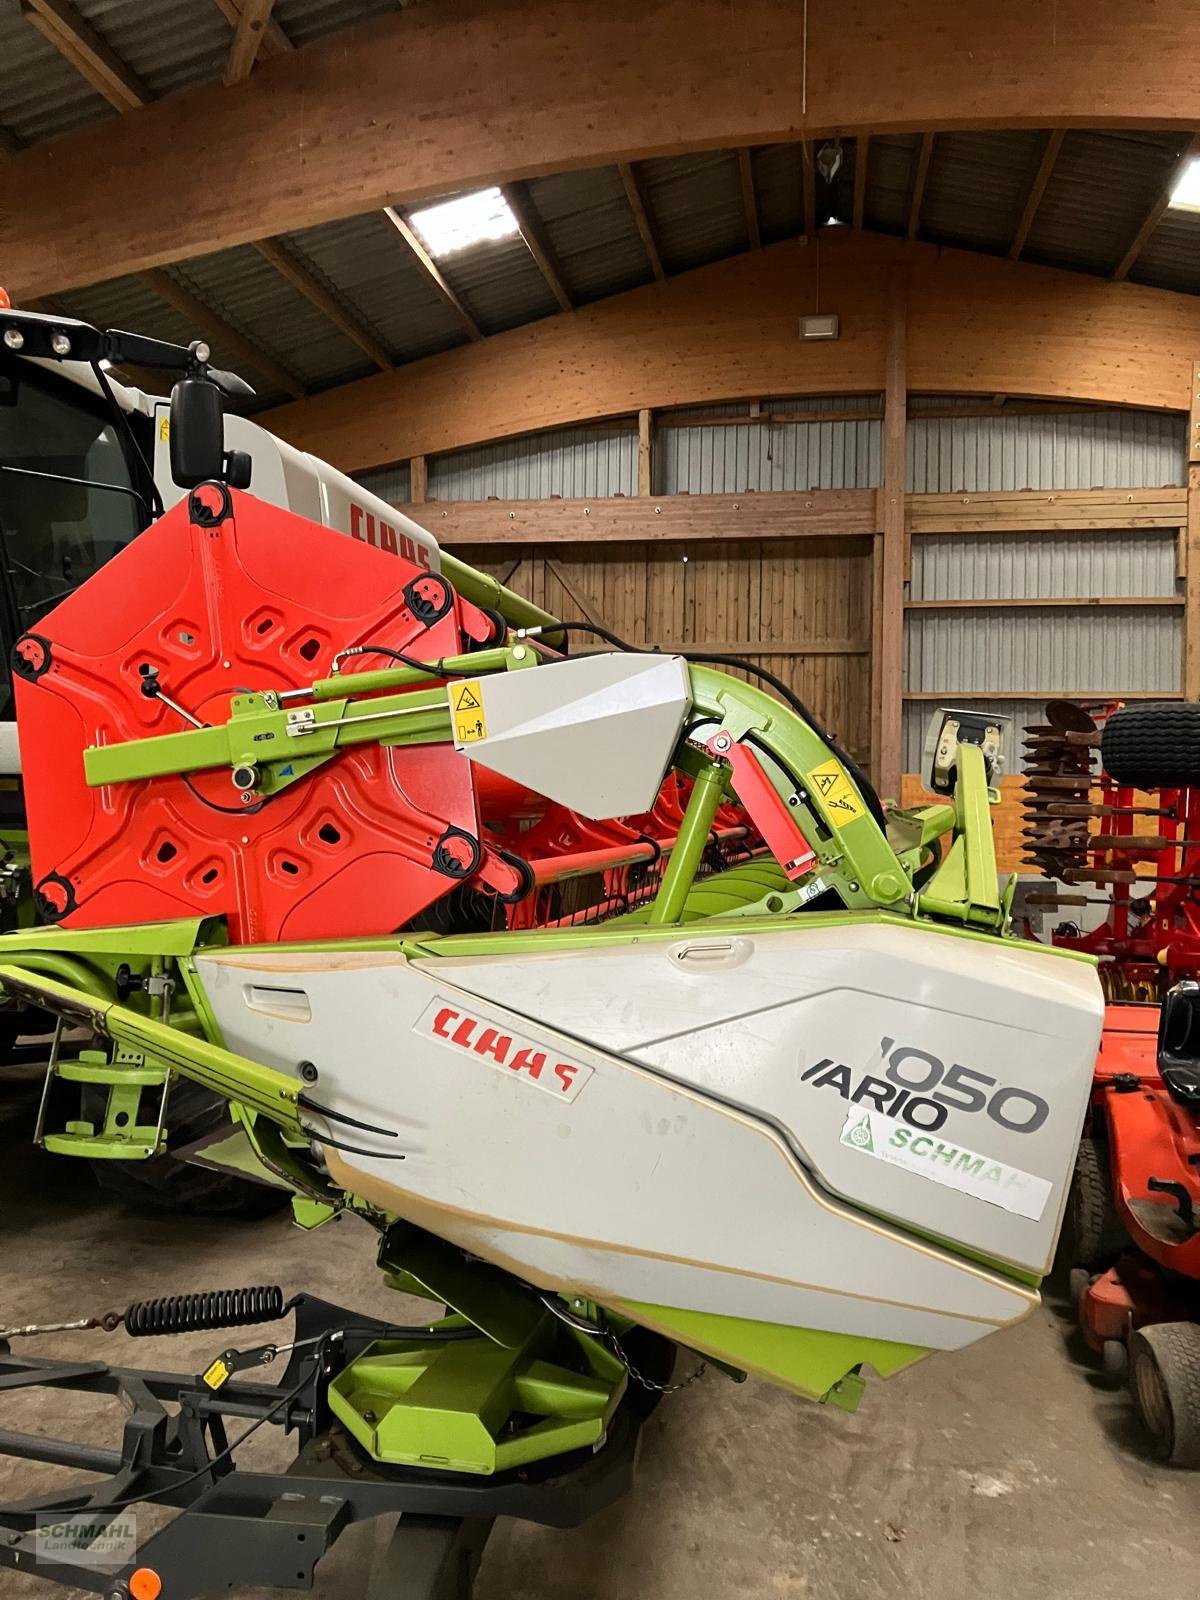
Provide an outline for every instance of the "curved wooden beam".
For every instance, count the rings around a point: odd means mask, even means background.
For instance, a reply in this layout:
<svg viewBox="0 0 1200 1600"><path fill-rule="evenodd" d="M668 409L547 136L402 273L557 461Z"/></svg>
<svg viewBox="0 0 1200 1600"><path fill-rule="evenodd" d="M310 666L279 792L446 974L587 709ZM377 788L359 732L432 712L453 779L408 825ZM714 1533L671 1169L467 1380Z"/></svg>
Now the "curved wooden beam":
<svg viewBox="0 0 1200 1600"><path fill-rule="evenodd" d="M1200 127L1200 78L1181 43L1200 29L1200 0L1157 0L1153 7L1110 0L808 0L807 6L762 0L430 0L263 61L249 79L226 89L198 85L105 126L102 165L92 127L18 154L6 168L0 247L6 284L22 300L328 221L471 186L687 150L732 148L845 133L999 127ZM247 0L221 0L240 14Z"/></svg>
<svg viewBox="0 0 1200 1600"><path fill-rule="evenodd" d="M460 348L278 408L258 419L295 444L351 472L531 431L639 411L759 396L882 392L885 383L887 277L897 263L909 268L908 387L918 392L1032 395L1187 410L1193 357L1200 353L1200 298L841 230L825 230L815 247L788 241ZM842 335L836 342L801 342L797 319L814 308L819 276L822 309L840 313Z"/></svg>

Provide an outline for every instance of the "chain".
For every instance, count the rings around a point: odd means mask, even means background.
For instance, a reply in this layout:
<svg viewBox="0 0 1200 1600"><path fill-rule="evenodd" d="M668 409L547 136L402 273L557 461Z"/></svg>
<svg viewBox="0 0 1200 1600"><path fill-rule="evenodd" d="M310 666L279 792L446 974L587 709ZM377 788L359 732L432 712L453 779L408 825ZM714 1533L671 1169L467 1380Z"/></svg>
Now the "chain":
<svg viewBox="0 0 1200 1600"><path fill-rule="evenodd" d="M604 1335L614 1352L625 1367L630 1377L644 1388L664 1396L672 1394L688 1388L703 1377L707 1369L707 1363L702 1361L696 1369L686 1378L679 1382L666 1384L660 1383L644 1375L630 1359L616 1334L610 1330L604 1330Z"/></svg>
<svg viewBox="0 0 1200 1600"><path fill-rule="evenodd" d="M629 1376L646 1389L665 1396L687 1388L703 1377L708 1364L702 1361L696 1370L680 1383L663 1384L644 1375L629 1357L616 1333L606 1326L597 1325L569 1310L555 1297L549 1294L540 1295L544 1306L555 1316L568 1325L606 1342L625 1368Z"/></svg>

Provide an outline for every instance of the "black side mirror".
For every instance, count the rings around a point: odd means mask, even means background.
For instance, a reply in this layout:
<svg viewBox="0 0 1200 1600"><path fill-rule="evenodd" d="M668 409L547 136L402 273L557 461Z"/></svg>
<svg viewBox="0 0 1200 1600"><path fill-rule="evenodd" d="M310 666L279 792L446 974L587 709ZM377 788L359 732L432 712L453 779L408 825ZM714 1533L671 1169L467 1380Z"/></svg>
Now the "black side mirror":
<svg viewBox="0 0 1200 1600"><path fill-rule="evenodd" d="M1158 1067L1163 1080L1172 1096L1182 1103L1193 1105L1200 1102L1200 984L1192 980L1184 980L1171 989L1164 998L1160 1014L1158 1041Z"/></svg>
<svg viewBox="0 0 1200 1600"><path fill-rule="evenodd" d="M176 486L190 490L203 482L221 478L225 459L223 405L221 393L213 383L201 378L184 378L175 384L171 393L169 435L171 474Z"/></svg>

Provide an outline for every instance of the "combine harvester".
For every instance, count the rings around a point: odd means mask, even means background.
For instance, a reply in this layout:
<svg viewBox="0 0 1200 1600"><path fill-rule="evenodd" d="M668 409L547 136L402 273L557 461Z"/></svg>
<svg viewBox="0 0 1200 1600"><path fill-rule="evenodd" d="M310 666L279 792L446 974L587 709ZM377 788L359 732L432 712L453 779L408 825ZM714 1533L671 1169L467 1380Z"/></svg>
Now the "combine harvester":
<svg viewBox="0 0 1200 1600"><path fill-rule="evenodd" d="M997 882L989 812L1001 763L1000 728L971 712L939 713L925 768L937 805L887 815L859 770L785 685L751 686L701 655L565 648L595 628L543 616L443 555L423 532L388 554L257 497L251 461L224 436L219 376L196 345L157 354L186 372L172 394L168 441L178 501L17 641L13 655L38 925L0 937L0 986L59 1020L46 1089L72 1082L105 1097L102 1113L38 1132L56 1150L149 1160L160 1147L174 1083L189 1079L229 1101L233 1121L190 1155L259 1169L289 1188L302 1227L353 1217L372 1234L387 1282L438 1305L421 1326L396 1326L271 1287L184 1296L83 1320L128 1334L237 1327L296 1313L288 1345L218 1348L202 1377L3 1356L0 1386L121 1394L132 1413L119 1451L0 1432L0 1452L103 1471L100 1481L1 1512L0 1564L32 1569L39 1525L71 1515L94 1526L147 1499L181 1512L114 1576L69 1563L37 1572L117 1596L185 1598L250 1583L307 1588L317 1560L350 1521L400 1513L390 1564L418 1594L452 1594L497 1514L570 1526L629 1488L640 1420L667 1390L679 1346L737 1378L750 1372L811 1399L853 1408L869 1368L884 1378L1028 1316L1056 1245L1103 1016L1094 961L1015 939ZM0 336L36 357L130 358L128 339L45 317L2 313ZM224 1429L230 1416L295 1432L297 1456L279 1475L243 1467ZM236 1377L280 1358L278 1385ZM91 1041L68 1057L66 1027Z"/></svg>

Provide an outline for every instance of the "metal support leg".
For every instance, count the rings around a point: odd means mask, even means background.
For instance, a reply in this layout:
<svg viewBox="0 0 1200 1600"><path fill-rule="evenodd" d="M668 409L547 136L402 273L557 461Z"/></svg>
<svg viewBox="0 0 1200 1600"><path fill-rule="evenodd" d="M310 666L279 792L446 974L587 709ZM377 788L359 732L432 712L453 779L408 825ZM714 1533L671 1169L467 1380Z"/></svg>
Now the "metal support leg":
<svg viewBox="0 0 1200 1600"><path fill-rule="evenodd" d="M36 1120L33 1141L35 1146L42 1146L44 1142L44 1130L47 1106L52 1082L56 1074L65 1020L60 1016L56 1019L48 1064L43 1083Z"/></svg>
<svg viewBox="0 0 1200 1600"><path fill-rule="evenodd" d="M651 925L670 924L679 920L691 889L718 810L725 797L728 767L715 762L702 769L697 777L658 893L650 909L648 920Z"/></svg>
<svg viewBox="0 0 1200 1600"><path fill-rule="evenodd" d="M379 1557L365 1600L470 1600L474 1582L494 1519L444 1517L431 1515L403 1514L398 1520L387 1548Z"/></svg>

